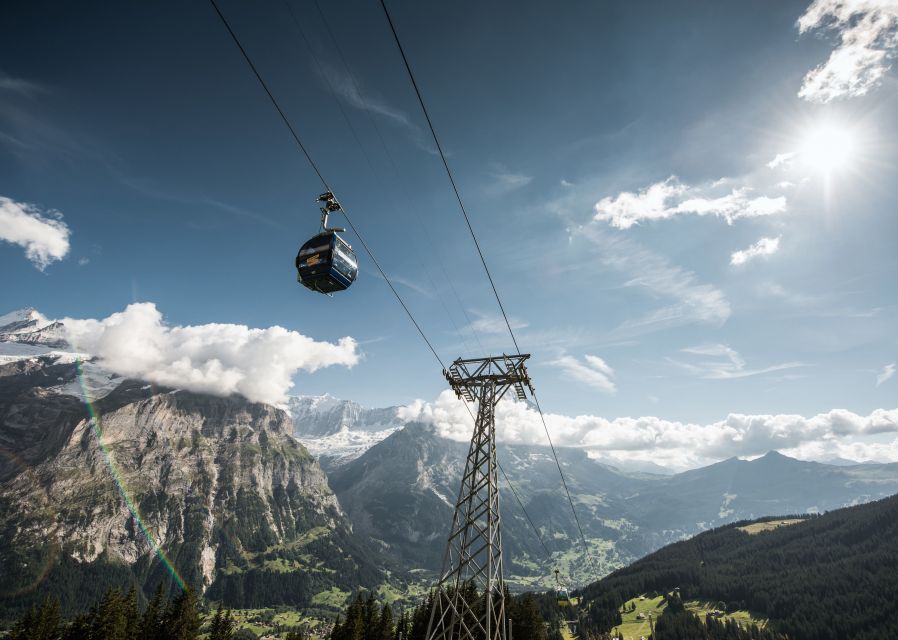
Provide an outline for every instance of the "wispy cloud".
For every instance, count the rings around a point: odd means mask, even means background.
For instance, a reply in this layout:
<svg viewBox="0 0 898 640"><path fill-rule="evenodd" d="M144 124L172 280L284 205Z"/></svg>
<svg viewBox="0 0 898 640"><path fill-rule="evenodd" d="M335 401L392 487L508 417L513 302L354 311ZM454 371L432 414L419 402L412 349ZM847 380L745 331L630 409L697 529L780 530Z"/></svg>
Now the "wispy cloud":
<svg viewBox="0 0 898 640"><path fill-rule="evenodd" d="M615 196L603 198L595 204L594 220L608 222L616 228L627 229L643 221L662 220L682 215L715 216L724 218L729 225L739 218L765 216L785 212L787 203L785 196L770 197L762 195L756 197L751 186L742 186L720 189L729 180L720 180L708 185L692 186L682 183L674 175L667 179L653 184L637 192L622 192Z"/></svg>
<svg viewBox="0 0 898 640"><path fill-rule="evenodd" d="M23 79L7 75L0 71L0 91L4 91L18 94L26 96L30 96L36 93L43 92L47 90L45 86Z"/></svg>
<svg viewBox="0 0 898 640"><path fill-rule="evenodd" d="M473 331L479 334L501 334L508 331L508 327L503 316L499 314L491 314L471 309L468 314L475 316L468 326L461 329L460 333L465 334ZM509 323L513 330L523 329L529 326L529 323L514 317L509 317Z"/></svg>
<svg viewBox="0 0 898 640"><path fill-rule="evenodd" d="M429 298L433 298L433 292L427 288L405 277L396 275L390 275L389 277L391 282L402 286L421 295ZM371 269L370 273L380 280L384 280L383 276L375 269Z"/></svg>
<svg viewBox="0 0 898 640"><path fill-rule="evenodd" d="M560 368L569 378L573 379L606 393L615 393L617 389L613 379L615 374L612 368L599 356L585 354L582 362L574 357L566 355L548 363L553 366Z"/></svg>
<svg viewBox="0 0 898 640"><path fill-rule="evenodd" d="M672 363L701 378L720 380L743 378L777 371L805 366L802 362L789 362L756 369L746 368L746 362L738 352L725 344L707 344L681 349L681 353L695 357L688 362L675 359L668 359Z"/></svg>
<svg viewBox="0 0 898 640"><path fill-rule="evenodd" d="M438 154L437 150L433 144L430 134L414 122L405 112L368 92L364 91L356 79L327 65L322 64L321 73L327 74L325 80L339 96L343 97L349 105L357 109L366 111L381 117L391 124L402 128L410 135L416 146L432 154Z"/></svg>
<svg viewBox="0 0 898 640"><path fill-rule="evenodd" d="M898 4L893 0L815 0L799 19L797 24L801 35L815 30L835 32L839 42L826 62L807 73L798 93L799 97L814 102L826 103L838 98L849 98L864 95L880 84L898 50Z"/></svg>
<svg viewBox="0 0 898 640"><path fill-rule="evenodd" d="M500 196L529 185L532 181L533 177L518 173L513 172L503 165L495 162L487 173L490 183L484 188L485 194L493 196Z"/></svg>
<svg viewBox="0 0 898 640"><path fill-rule="evenodd" d="M878 387L893 377L896 371L896 363L891 363L884 366L881 372L877 375L876 382L876 386Z"/></svg>
<svg viewBox="0 0 898 640"><path fill-rule="evenodd" d="M774 238L770 237L764 237L752 245L745 249L736 251L731 254L730 264L736 266L743 265L756 258L765 256L769 256L779 251L780 236Z"/></svg>
<svg viewBox="0 0 898 640"><path fill-rule="evenodd" d="M17 202L9 198L0 196L0 240L25 248L26 257L42 272L50 263L63 259L68 253L70 248L69 239L71 233L69 228L62 219L62 214L56 211L43 211L33 204Z"/></svg>
<svg viewBox="0 0 898 640"><path fill-rule="evenodd" d="M670 260L619 234L612 234L593 224L582 228L579 233L594 244L597 249L595 258L606 267L624 274L628 278L622 286L646 291L651 297L672 301L644 315L624 322L613 332L619 337L626 337L681 325L694 323L723 324L731 315L731 307L723 292L712 285L700 282L694 273L671 263Z"/></svg>

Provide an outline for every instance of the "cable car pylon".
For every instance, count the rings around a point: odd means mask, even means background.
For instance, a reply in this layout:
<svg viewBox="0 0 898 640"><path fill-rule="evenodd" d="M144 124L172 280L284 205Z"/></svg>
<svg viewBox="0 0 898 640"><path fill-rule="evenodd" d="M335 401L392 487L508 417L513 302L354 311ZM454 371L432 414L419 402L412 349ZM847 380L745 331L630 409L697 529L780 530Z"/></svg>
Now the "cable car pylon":
<svg viewBox="0 0 898 640"><path fill-rule="evenodd" d="M525 364L530 354L517 354L471 359L457 359L443 372L450 386L460 399L477 403L477 411L472 438L463 475L426 635L427 640L507 640L499 503L498 470L495 434L495 409L500 399L512 388L517 399L526 399L525 387L534 392Z"/></svg>

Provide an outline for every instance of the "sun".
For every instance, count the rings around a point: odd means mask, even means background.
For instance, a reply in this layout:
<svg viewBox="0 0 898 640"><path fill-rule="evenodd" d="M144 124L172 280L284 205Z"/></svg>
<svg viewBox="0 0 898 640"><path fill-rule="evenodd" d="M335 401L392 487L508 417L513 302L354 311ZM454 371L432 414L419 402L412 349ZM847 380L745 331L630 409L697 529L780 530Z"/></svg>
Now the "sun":
<svg viewBox="0 0 898 640"><path fill-rule="evenodd" d="M823 122L809 128L803 137L800 152L800 157L803 164L816 171L828 175L849 169L856 157L857 145L856 135L849 127L832 122Z"/></svg>

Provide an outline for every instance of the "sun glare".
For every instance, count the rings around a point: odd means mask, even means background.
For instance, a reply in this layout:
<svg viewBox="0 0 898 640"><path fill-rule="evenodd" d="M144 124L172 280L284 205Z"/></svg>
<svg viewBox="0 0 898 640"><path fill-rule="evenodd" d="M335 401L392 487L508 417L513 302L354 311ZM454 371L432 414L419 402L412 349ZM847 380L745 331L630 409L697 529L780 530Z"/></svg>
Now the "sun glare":
<svg viewBox="0 0 898 640"><path fill-rule="evenodd" d="M834 123L822 123L808 130L803 139L800 155L802 162L815 170L825 174L831 174L850 167L856 153L856 135L847 127L838 125Z"/></svg>

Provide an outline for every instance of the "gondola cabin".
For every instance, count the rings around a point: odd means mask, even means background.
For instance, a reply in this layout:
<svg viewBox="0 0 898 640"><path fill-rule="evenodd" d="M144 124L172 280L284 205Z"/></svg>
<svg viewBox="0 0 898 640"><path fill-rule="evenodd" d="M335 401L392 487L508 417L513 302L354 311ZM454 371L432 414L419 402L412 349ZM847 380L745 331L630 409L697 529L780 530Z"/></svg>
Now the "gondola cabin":
<svg viewBox="0 0 898 640"><path fill-rule="evenodd" d="M562 587L556 590L557 600L557 604L560 606L572 606L572 601L569 593L567 589Z"/></svg>
<svg viewBox="0 0 898 640"><path fill-rule="evenodd" d="M296 257L297 281L310 290L328 294L346 289L356 280L358 273L358 263L351 246L334 231L326 230L303 244Z"/></svg>

